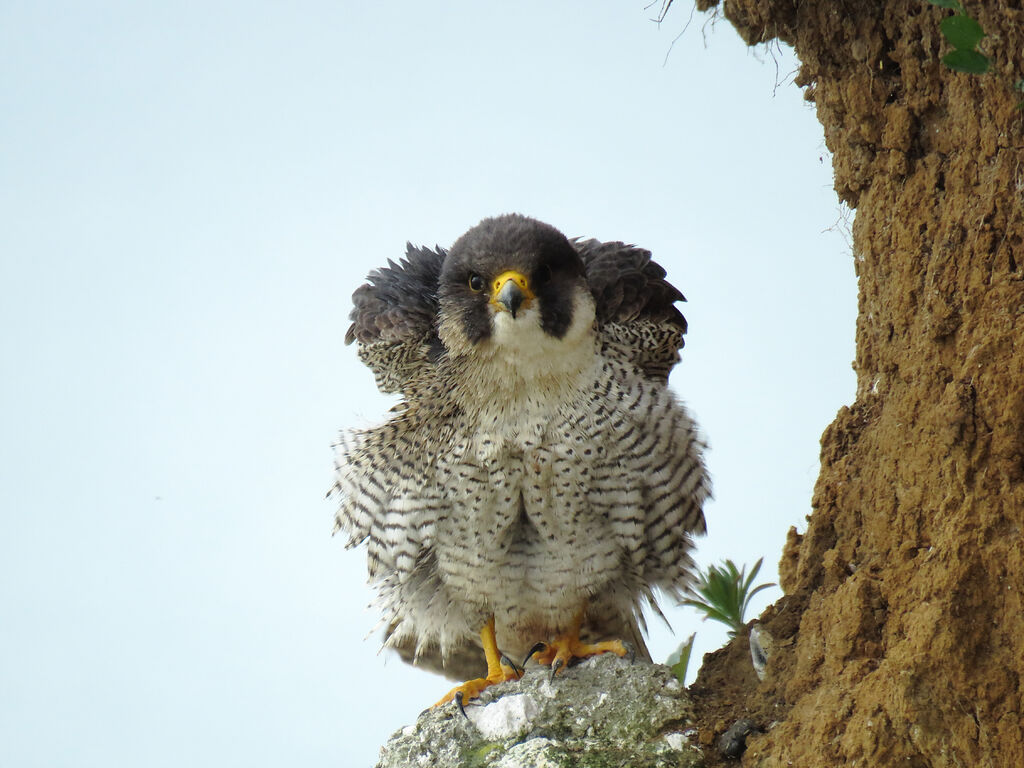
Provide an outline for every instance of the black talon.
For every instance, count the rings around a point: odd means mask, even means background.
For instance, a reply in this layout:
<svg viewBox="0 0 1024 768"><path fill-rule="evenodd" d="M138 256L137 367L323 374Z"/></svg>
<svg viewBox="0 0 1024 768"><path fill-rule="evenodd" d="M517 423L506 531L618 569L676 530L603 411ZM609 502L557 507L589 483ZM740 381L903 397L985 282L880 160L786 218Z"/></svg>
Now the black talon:
<svg viewBox="0 0 1024 768"><path fill-rule="evenodd" d="M552 670L550 681L553 682L556 675L559 670L565 665L565 661L559 657L551 664Z"/></svg>
<svg viewBox="0 0 1024 768"><path fill-rule="evenodd" d="M454 699L456 703L458 709L465 719L468 721L469 719L464 707L463 702L463 692L459 690L455 695Z"/></svg>
<svg viewBox="0 0 1024 768"><path fill-rule="evenodd" d="M537 653L545 649L548 645L544 642L537 642L531 649L528 653L523 662L521 666L524 668L531 658Z"/></svg>
<svg viewBox="0 0 1024 768"><path fill-rule="evenodd" d="M627 652L627 658L630 664L634 663L636 659L636 650L634 646L630 643L626 641L622 641L622 643Z"/></svg>
<svg viewBox="0 0 1024 768"><path fill-rule="evenodd" d="M523 673L523 669L515 664L506 654L502 653L500 657L500 662L506 666L510 667L517 676L521 676Z"/></svg>

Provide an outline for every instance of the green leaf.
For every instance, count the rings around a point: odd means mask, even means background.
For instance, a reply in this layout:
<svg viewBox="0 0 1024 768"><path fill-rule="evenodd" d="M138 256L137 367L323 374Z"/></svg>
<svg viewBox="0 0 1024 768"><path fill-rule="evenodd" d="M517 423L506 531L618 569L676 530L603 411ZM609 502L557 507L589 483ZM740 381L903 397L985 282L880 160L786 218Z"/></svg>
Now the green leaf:
<svg viewBox="0 0 1024 768"><path fill-rule="evenodd" d="M741 593L746 593L760 569L763 561L763 556L754 565L749 576L743 582L741 588Z"/></svg>
<svg viewBox="0 0 1024 768"><path fill-rule="evenodd" d="M990 64L989 59L978 51L962 50L958 49L953 51L942 58L942 62L948 67L954 71L972 74L983 74L988 71Z"/></svg>
<svg viewBox="0 0 1024 768"><path fill-rule="evenodd" d="M1024 93L1024 79L1020 79L1014 83L1014 89L1023 93Z"/></svg>
<svg viewBox="0 0 1024 768"><path fill-rule="evenodd" d="M957 0L928 0L929 3L938 7L951 9L963 12L963 8Z"/></svg>
<svg viewBox="0 0 1024 768"><path fill-rule="evenodd" d="M681 644L669 657L666 662L680 683L685 686L685 679L695 637L695 634L691 634L688 639Z"/></svg>
<svg viewBox="0 0 1024 768"><path fill-rule="evenodd" d="M690 600L685 600L682 604L687 606L696 608L705 614L705 618L709 618L731 626L732 624L730 617L713 607L712 605L698 601Z"/></svg>
<svg viewBox="0 0 1024 768"><path fill-rule="evenodd" d="M729 637L734 637L743 628L745 614L753 595L775 584L763 584L751 589L753 582L762 566L763 558L755 563L748 576L745 567L738 569L733 561L727 559L721 566L711 565L704 571L699 573L696 583L690 588L691 598L683 600L682 604L695 608L704 613L704 619L711 619L725 624L729 629Z"/></svg>
<svg viewBox="0 0 1024 768"><path fill-rule="evenodd" d="M974 19L965 15L956 15L944 18L940 24L941 32L954 47L961 50L972 51L985 35L984 31L979 23Z"/></svg>
<svg viewBox="0 0 1024 768"><path fill-rule="evenodd" d="M776 583L763 583L748 593L742 607L742 614L745 615L751 599L757 593L765 589L776 586Z"/></svg>

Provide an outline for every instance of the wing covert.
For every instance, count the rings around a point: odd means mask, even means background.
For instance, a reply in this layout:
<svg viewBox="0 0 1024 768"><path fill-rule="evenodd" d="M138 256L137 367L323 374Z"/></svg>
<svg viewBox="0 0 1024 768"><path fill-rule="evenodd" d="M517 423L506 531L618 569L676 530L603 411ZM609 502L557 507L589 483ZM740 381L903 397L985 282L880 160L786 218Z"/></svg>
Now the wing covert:
<svg viewBox="0 0 1024 768"><path fill-rule="evenodd" d="M437 336L438 282L446 252L437 246L433 249L417 247L408 242L405 257L398 262L388 260L388 266L372 271L364 284L355 291L352 298L351 324L345 337L346 345L357 341L359 357L374 371L378 386L384 392L401 391L422 368L435 362L442 349Z"/></svg>
<svg viewBox="0 0 1024 768"><path fill-rule="evenodd" d="M597 318L606 352L616 353L641 368L648 377L664 380L679 358L678 352L684 345L683 337L687 328L686 320L674 303L686 300L682 293L665 279L665 269L651 259L650 251L620 242L603 242L591 239L573 242L584 263L587 280L595 301Z"/></svg>

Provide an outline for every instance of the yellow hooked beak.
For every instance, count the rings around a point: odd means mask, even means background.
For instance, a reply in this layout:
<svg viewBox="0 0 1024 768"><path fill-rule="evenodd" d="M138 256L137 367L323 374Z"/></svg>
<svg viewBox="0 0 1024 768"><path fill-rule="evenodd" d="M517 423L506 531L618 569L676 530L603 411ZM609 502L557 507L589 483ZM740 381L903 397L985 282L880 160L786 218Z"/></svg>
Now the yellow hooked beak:
<svg viewBox="0 0 1024 768"><path fill-rule="evenodd" d="M513 270L509 270L500 274L493 282L490 303L499 311L507 311L515 318L519 309L524 305L528 307L534 295L525 276L519 272Z"/></svg>

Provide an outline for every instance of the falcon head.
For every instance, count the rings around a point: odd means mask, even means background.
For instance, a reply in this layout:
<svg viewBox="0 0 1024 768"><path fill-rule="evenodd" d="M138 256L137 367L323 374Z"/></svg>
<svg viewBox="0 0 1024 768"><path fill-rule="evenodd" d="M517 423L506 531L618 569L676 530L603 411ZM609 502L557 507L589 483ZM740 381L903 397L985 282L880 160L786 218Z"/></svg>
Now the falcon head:
<svg viewBox="0 0 1024 768"><path fill-rule="evenodd" d="M484 220L460 237L451 248L443 263L438 292L440 308L439 336L451 355L510 353L531 350L550 355L593 334L594 302L587 285L583 263L577 251L564 235L552 226L518 214L510 214Z"/></svg>

